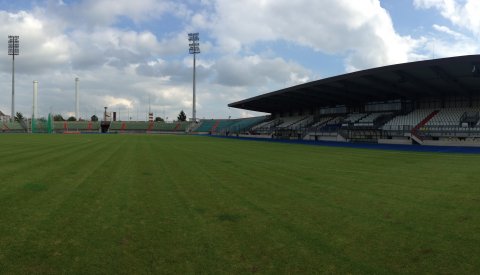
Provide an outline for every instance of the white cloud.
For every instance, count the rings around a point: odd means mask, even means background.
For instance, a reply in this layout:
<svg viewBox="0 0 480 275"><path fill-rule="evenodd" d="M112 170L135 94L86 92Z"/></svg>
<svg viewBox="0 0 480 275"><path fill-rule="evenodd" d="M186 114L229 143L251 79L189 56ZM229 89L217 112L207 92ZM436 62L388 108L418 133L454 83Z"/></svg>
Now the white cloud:
<svg viewBox="0 0 480 275"><path fill-rule="evenodd" d="M436 24L435 23L432 27L436 30L440 32L442 32L451 36L457 39L462 39L466 38L465 35L462 34L458 32L454 31L449 28L445 26L441 26Z"/></svg>
<svg viewBox="0 0 480 275"><path fill-rule="evenodd" d="M408 36L402 36L395 32L391 19L387 11L381 7L379 0L361 0L353 1L343 0L326 2L301 0L297 1L281 0L272 0L258 1L254 0L240 1L217 0L214 5L216 12L210 19L210 28L215 33L220 45L225 51L239 53L248 45L261 41L271 41L280 40L289 41L329 54L347 55L346 67L351 70L409 61L410 56L418 45L416 40Z"/></svg>
<svg viewBox="0 0 480 275"><path fill-rule="evenodd" d="M474 40L468 37L461 37L453 40L444 38L432 38L427 41L429 42L425 44L425 50L428 54L427 58L438 58L456 56L464 55L475 54L480 50L478 43Z"/></svg>
<svg viewBox="0 0 480 275"><path fill-rule="evenodd" d="M114 28L99 28L92 32L80 31L73 32L70 37L75 44L72 53L72 64L75 69L84 69L102 65L107 63L120 68L128 66L130 64L147 60L152 57L160 53L160 45L155 35L148 31L139 32L131 31L124 31Z"/></svg>
<svg viewBox="0 0 480 275"><path fill-rule="evenodd" d="M312 73L307 70L297 63L292 62L288 62L281 58L264 58L258 55L253 55L244 57L232 56L227 56L217 61L214 66L216 73L216 83L226 86L233 86L246 87L250 86L261 87L267 87L273 84L276 88L280 88L286 85L289 86L302 83L308 81Z"/></svg>
<svg viewBox="0 0 480 275"><path fill-rule="evenodd" d="M149 94L153 98L152 107L176 113L181 107L187 111L191 108L191 56L186 55L186 32L195 30L185 21L185 31L174 34L168 33L159 38L148 29L140 30L123 29L115 26L115 22L124 17L138 23L150 20L155 20L167 13L178 17L192 14L185 5L169 1L140 0L136 1L88 1L69 3L50 3L45 7L37 7L34 11L13 13L0 12L0 33L23 25L24 31L20 31L24 51L18 61L18 101L19 108L28 113L32 77L40 81L39 110L45 114L52 109L56 112L69 113L73 107L73 78L78 75L81 80L81 108L89 113L100 112L104 104L114 108L146 108ZM404 61L408 59L416 41L408 37L402 37L395 33L388 13L381 8L378 1L364 0L360 3L347 1L332 1L328 6L308 1L294 3L285 0L236 2L235 1L203 1L203 8L193 14L191 21L196 27L207 29L209 34L202 42L202 54L197 62L198 112L207 116L225 113L227 103L256 94L305 82L311 80L316 75L298 63L278 57L274 50L265 55L259 54L249 48L259 42L285 40L326 53L347 55L346 68L350 70ZM8 62L2 62L3 78L7 80L10 69ZM0 98L3 102L9 102L8 95L2 94ZM0 108L9 109L4 103Z"/></svg>
<svg viewBox="0 0 480 275"><path fill-rule="evenodd" d="M474 29L478 21L473 22L473 9L478 1L455 2L451 1L415 0L416 8L436 8L452 21L453 26L433 25L434 37L410 37L396 32L389 14L377 0L336 0L326 1L252 0L238 1L220 0L184 1L154 0L48 1L30 11L5 12L0 10L0 37L9 35L13 28L20 37L21 53L17 60L17 109L28 115L31 111L32 79L39 80L39 111L43 115L50 111L69 115L73 109L74 78L79 75L81 83L81 112L83 117L101 113L105 105L123 114L127 110L143 118L147 112L149 97L153 111L172 118L182 109L190 116L192 103L192 56L187 54L187 32L200 31L202 55L197 56L197 108L199 117L249 116L255 113L227 108L227 104L251 96L316 79L318 75L314 68L323 66L322 54L318 54L318 60L294 60L290 51L310 51L338 57L348 71L427 58L435 47L436 56L472 53L479 50L474 38L464 33ZM5 90L9 91L11 58L0 54L0 80ZM10 97L9 92L0 94L0 109L8 114ZM152 25L172 22L161 21L165 18L176 20L175 31L170 31L171 25L157 31ZM287 45L285 49L278 49L277 45Z"/></svg>
<svg viewBox="0 0 480 275"><path fill-rule="evenodd" d="M103 105L109 106L115 108L115 107L132 108L134 105L132 101L132 100L124 98L119 97L115 97L108 95L106 97L105 95L103 101L105 104Z"/></svg>
<svg viewBox="0 0 480 275"><path fill-rule="evenodd" d="M469 31L476 36L480 35L480 21L479 17L480 5L480 0L465 0L461 1L451 0L414 0L414 4L416 8L423 9L427 9L434 8L440 11L441 15L452 23L457 26L465 29Z"/></svg>
<svg viewBox="0 0 480 275"><path fill-rule="evenodd" d="M67 63L69 60L70 51L72 44L67 37L54 26L40 20L33 15L23 11L16 13L9 13L4 11L0 11L0 36L5 38L9 35L14 34L20 36L20 55L17 59L19 73L40 73L54 66L61 66ZM0 55L0 70L4 72L9 72L11 68L9 62L10 56L4 55ZM11 33L13 29L16 33Z"/></svg>
<svg viewBox="0 0 480 275"><path fill-rule="evenodd" d="M178 1L162 0L137 0L133 1L129 0L87 0L83 1L76 1L68 3L62 2L48 1L46 7L37 7L38 10L49 15L54 19L60 19L65 25L75 28L87 27L92 28L109 26L117 22L122 18L127 18L138 24L144 22L151 20L155 20L166 14L174 15L180 17L187 17L191 12L186 5Z"/></svg>
<svg viewBox="0 0 480 275"><path fill-rule="evenodd" d="M435 34L431 37L429 37L427 43L429 48L430 56L443 57L472 54L480 52L480 46L477 38L480 33L480 20L478 20L478 12L480 9L480 0L467 0L463 1L449 0L414 0L414 7L418 9L434 9L439 11L441 15L452 23L451 27L437 24L433 24L432 28L437 31L439 35Z"/></svg>

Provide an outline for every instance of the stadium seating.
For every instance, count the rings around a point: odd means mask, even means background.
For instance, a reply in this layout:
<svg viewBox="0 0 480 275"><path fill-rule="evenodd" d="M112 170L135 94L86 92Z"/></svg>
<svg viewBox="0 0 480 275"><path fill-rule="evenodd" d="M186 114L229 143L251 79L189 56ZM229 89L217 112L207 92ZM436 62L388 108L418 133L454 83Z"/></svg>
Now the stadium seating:
<svg viewBox="0 0 480 275"><path fill-rule="evenodd" d="M361 119L367 116L367 113L351 113L353 114L349 114L344 120L344 124L353 123L357 122Z"/></svg>
<svg viewBox="0 0 480 275"><path fill-rule="evenodd" d="M425 108L412 111L395 116L395 111L366 112L346 114L336 114L315 116L309 115L303 116L279 117L272 119L261 117L245 119L223 119L202 120L195 132L206 132L214 134L224 134L247 133L252 136L259 135L268 136L272 138L297 139L303 138L308 139L329 140L361 142L375 142L379 139L394 139L394 142L415 140L421 142L426 139L431 140L436 137L455 136L460 137L464 136L473 137L480 136L480 117L479 108Z"/></svg>
<svg viewBox="0 0 480 275"><path fill-rule="evenodd" d="M109 130L112 131L127 131L140 132L147 131L151 126L150 122L144 121L112 121L110 124Z"/></svg>
<svg viewBox="0 0 480 275"><path fill-rule="evenodd" d="M123 130L131 130L146 131L149 127L149 122L143 121L125 121L127 122L123 122L125 126L125 129Z"/></svg>
<svg viewBox="0 0 480 275"><path fill-rule="evenodd" d="M314 117L312 116L306 116L301 119L295 122L288 127L292 129L306 127L314 122Z"/></svg>
<svg viewBox="0 0 480 275"><path fill-rule="evenodd" d="M218 120L218 123L212 128L212 132L223 132L238 121L229 119L227 120Z"/></svg>
<svg viewBox="0 0 480 275"><path fill-rule="evenodd" d="M17 132L21 132L25 131L25 130L19 122L15 121L16 122L3 122L2 125L2 131L7 132L12 131Z"/></svg>
<svg viewBox="0 0 480 275"><path fill-rule="evenodd" d="M400 115L395 117L386 123L382 128L384 130L397 130L401 128L407 127L407 128L411 129L417 125L425 118L434 111L436 110L433 109L417 109L405 115Z"/></svg>
<svg viewBox="0 0 480 275"><path fill-rule="evenodd" d="M338 116L336 117L335 117L327 122L326 125L336 125L340 124L343 119L343 117L342 116Z"/></svg>
<svg viewBox="0 0 480 275"><path fill-rule="evenodd" d="M325 127L330 127L334 126L336 127L341 125L341 123L344 119L344 117L342 116L338 116L334 117L328 116L329 117L324 117L315 123L310 127L310 130L318 130Z"/></svg>
<svg viewBox="0 0 480 275"><path fill-rule="evenodd" d="M340 129L342 121L344 121L344 116L327 116L325 117L321 117L318 121L311 125L308 131L309 135L329 135L336 136L339 129Z"/></svg>
<svg viewBox="0 0 480 275"><path fill-rule="evenodd" d="M71 131L89 132L90 131L98 131L100 127L100 122L96 121L54 121L53 126L54 126L54 130L62 132ZM46 121L45 123L37 122L37 129L41 129L38 127L44 127L42 128L46 129Z"/></svg>
<svg viewBox="0 0 480 275"><path fill-rule="evenodd" d="M180 127L181 122L154 122L153 125L150 130L151 131L169 132L178 131L178 127L179 129ZM184 122L183 124L185 124Z"/></svg>
<svg viewBox="0 0 480 275"><path fill-rule="evenodd" d="M279 120L278 119L274 119L272 120L266 121L259 124L253 127L252 128L253 131L264 129L268 129L272 127L277 124L278 124Z"/></svg>
<svg viewBox="0 0 480 275"><path fill-rule="evenodd" d="M96 121L90 121L88 125L87 126L87 130L98 131L100 128L100 122Z"/></svg>
<svg viewBox="0 0 480 275"><path fill-rule="evenodd" d="M127 132L131 131L134 132L185 132L191 122L159 122L137 121L111 121L109 129L110 131Z"/></svg>
<svg viewBox="0 0 480 275"><path fill-rule="evenodd" d="M69 121L71 122L67 122L67 129L70 131L98 131L100 124L99 122L79 121Z"/></svg>
<svg viewBox="0 0 480 275"><path fill-rule="evenodd" d="M125 123L120 121L112 121L110 124L109 130L122 130L122 127L125 128Z"/></svg>
<svg viewBox="0 0 480 275"><path fill-rule="evenodd" d="M54 120L53 125L54 130L60 130L62 131L67 129L67 122L65 121L55 121Z"/></svg>
<svg viewBox="0 0 480 275"><path fill-rule="evenodd" d="M443 108L445 109L440 109L438 114L430 120L427 124L429 126L459 126L461 122L461 120L462 116L466 113L477 112L479 111L477 109L467 108Z"/></svg>
<svg viewBox="0 0 480 275"><path fill-rule="evenodd" d="M333 117L328 116L326 117L321 117L318 121L313 124L312 124L310 128L314 130L315 129L321 128L323 126L329 121L333 119Z"/></svg>
<svg viewBox="0 0 480 275"><path fill-rule="evenodd" d="M256 125L264 121L267 117L266 116L262 116L260 117L256 117L240 119L236 120L233 124L229 126L229 127L225 129L230 132L237 132L235 133L243 132L247 131L255 125Z"/></svg>
<svg viewBox="0 0 480 275"><path fill-rule="evenodd" d="M69 121L68 123L67 121L67 130L72 131L86 130L87 128L88 123L86 122Z"/></svg>
<svg viewBox="0 0 480 275"><path fill-rule="evenodd" d="M203 120L201 121L199 127L194 131L199 132L210 132L212 128L217 122L217 120L213 120L213 119L211 120Z"/></svg>
<svg viewBox="0 0 480 275"><path fill-rule="evenodd" d="M224 132L232 126L238 122L238 120L232 119L215 119L211 120L202 120L200 124L195 130L195 132L206 132L219 133Z"/></svg>
<svg viewBox="0 0 480 275"><path fill-rule="evenodd" d="M149 129L151 130L156 131L174 131L177 126L177 123L170 123L160 122L156 122L153 124L153 128Z"/></svg>
<svg viewBox="0 0 480 275"><path fill-rule="evenodd" d="M186 121L184 122L177 122L176 124L176 128L175 126L174 131L179 131L183 132L187 131L188 127L193 123L189 122L186 122Z"/></svg>
<svg viewBox="0 0 480 275"><path fill-rule="evenodd" d="M47 131L47 122L45 121L39 120L35 120L35 129L31 131L38 133L42 133Z"/></svg>
<svg viewBox="0 0 480 275"><path fill-rule="evenodd" d="M284 117L280 120L283 121L278 125L275 127L284 128L285 128L290 126L296 123L301 121L307 117L301 116L293 116L291 117Z"/></svg>
<svg viewBox="0 0 480 275"><path fill-rule="evenodd" d="M355 121L354 126L374 126L375 121L383 116L392 114L388 112L377 112L375 113L371 113L364 117L360 119L356 122Z"/></svg>

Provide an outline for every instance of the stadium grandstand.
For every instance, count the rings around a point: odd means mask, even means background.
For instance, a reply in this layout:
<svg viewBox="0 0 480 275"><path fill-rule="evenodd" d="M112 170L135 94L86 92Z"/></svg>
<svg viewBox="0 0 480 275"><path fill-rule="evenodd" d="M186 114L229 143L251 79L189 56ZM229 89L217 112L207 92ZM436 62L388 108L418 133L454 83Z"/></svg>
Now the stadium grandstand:
<svg viewBox="0 0 480 275"><path fill-rule="evenodd" d="M249 131L254 126L263 122L269 118L269 116L260 116L262 117L257 117L238 119L218 119L202 120L196 125L191 129L192 133L203 134L218 134L225 135L245 133Z"/></svg>
<svg viewBox="0 0 480 275"><path fill-rule="evenodd" d="M185 133L190 124L189 122L159 122L137 121L113 121L110 125L109 131L119 133L131 132L146 133Z"/></svg>
<svg viewBox="0 0 480 275"><path fill-rule="evenodd" d="M405 63L364 70L314 81L257 96L229 104L229 107L261 112L270 113L269 117L241 133L243 135L270 138L382 143L397 144L446 145L480 146L480 55L461 56Z"/></svg>
<svg viewBox="0 0 480 275"><path fill-rule="evenodd" d="M137 121L109 121L107 131L105 132L114 133L184 133L190 124L189 122L159 122ZM59 133L86 133L90 132L93 133L102 131L101 122L87 121L54 121L54 132Z"/></svg>
<svg viewBox="0 0 480 275"><path fill-rule="evenodd" d="M40 119L36 119L33 124L31 118L18 121L9 121L11 120L0 121L1 129L1 133L63 133L67 134L84 133L160 133L172 133L176 134L188 132L191 128L192 124L191 122L181 122L177 121L171 122L126 121L69 121L48 121ZM101 128L106 124L107 125L106 130ZM202 125L201 124L193 124L195 125Z"/></svg>
<svg viewBox="0 0 480 275"><path fill-rule="evenodd" d="M3 133L60 133L69 134L92 133L116 133L120 134L124 133L177 134L183 134L187 133L198 134L230 135L228 133L243 133L247 132L255 125L268 119L269 116L237 119L204 119L195 123L187 121L172 121L168 122L162 121L51 121L49 122L43 119L36 119L32 124L32 119L28 118L18 121L8 120L0 121Z"/></svg>
<svg viewBox="0 0 480 275"><path fill-rule="evenodd" d="M2 125L2 129L1 127L2 132L6 132L19 133L25 132L26 127L19 122L15 121L3 121L1 122L0 122Z"/></svg>
<svg viewBox="0 0 480 275"><path fill-rule="evenodd" d="M266 113L269 115L255 117L234 119L203 119L196 122L182 121L165 122L147 121L78 121L25 120L15 121L2 114L1 124L3 133L18 133L23 132L44 133L143 133L204 134L279 139L322 141L359 142L394 144L448 145L480 146L480 55L468 55L398 64L359 71L318 80L271 92L229 104L229 107Z"/></svg>

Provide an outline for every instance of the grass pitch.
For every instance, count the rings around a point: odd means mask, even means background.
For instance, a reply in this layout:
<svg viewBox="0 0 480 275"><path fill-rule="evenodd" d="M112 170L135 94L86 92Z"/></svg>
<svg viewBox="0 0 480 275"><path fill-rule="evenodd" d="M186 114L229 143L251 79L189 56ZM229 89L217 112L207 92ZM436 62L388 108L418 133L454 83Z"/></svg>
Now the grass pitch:
<svg viewBox="0 0 480 275"><path fill-rule="evenodd" d="M31 273L111 273L169 273L174 274L197 273L403 273L476 273L480 268L480 155L465 155L350 149L184 136L122 135L0 135L0 273L12 274Z"/></svg>

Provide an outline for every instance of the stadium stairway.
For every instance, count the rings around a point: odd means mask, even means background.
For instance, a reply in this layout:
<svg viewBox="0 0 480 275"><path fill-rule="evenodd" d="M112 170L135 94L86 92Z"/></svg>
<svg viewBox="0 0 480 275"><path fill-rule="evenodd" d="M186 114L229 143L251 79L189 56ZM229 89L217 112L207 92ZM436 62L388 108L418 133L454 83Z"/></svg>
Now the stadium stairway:
<svg viewBox="0 0 480 275"><path fill-rule="evenodd" d="M439 110L435 110L426 117L411 130L411 136L414 141L420 144L423 144L423 138L418 134L418 130L423 127L434 117L439 113Z"/></svg>
<svg viewBox="0 0 480 275"><path fill-rule="evenodd" d="M192 130L192 131L197 132L209 132L213 126L216 122L215 120L201 120L197 125L197 127L194 127Z"/></svg>
<svg viewBox="0 0 480 275"><path fill-rule="evenodd" d="M181 123L177 123L174 129L174 131L178 131L180 129L181 125Z"/></svg>
<svg viewBox="0 0 480 275"><path fill-rule="evenodd" d="M218 119L212 127L210 131L213 132L215 132L220 123L220 122Z"/></svg>
<svg viewBox="0 0 480 275"><path fill-rule="evenodd" d="M6 131L7 129L7 131L11 129L4 123L3 122L2 131Z"/></svg>

